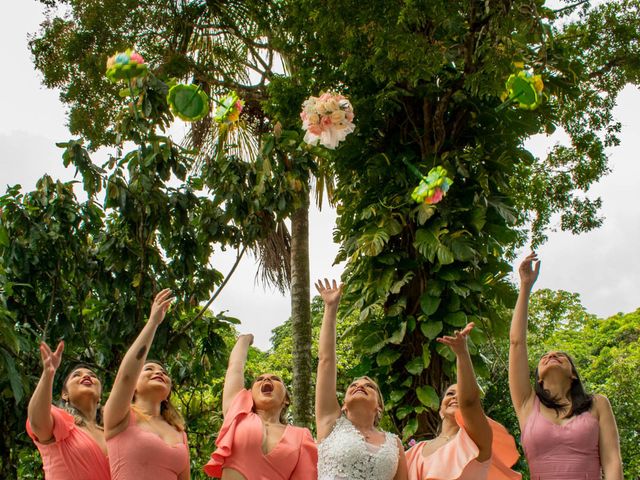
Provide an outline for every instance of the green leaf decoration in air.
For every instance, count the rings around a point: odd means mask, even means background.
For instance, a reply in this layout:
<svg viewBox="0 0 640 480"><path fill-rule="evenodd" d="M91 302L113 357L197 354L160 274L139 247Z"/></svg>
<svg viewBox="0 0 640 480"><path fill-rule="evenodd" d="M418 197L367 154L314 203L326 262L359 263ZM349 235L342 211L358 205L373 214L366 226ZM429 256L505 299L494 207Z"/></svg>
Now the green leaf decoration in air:
<svg viewBox="0 0 640 480"><path fill-rule="evenodd" d="M417 388L416 390L416 394L421 403L434 411L438 409L440 401L438 395L433 387L429 385L425 385Z"/></svg>
<svg viewBox="0 0 640 480"><path fill-rule="evenodd" d="M196 121L204 117L209 112L209 99L205 92L200 89L199 86L192 84L189 85L179 84L172 87L169 91L167 97L167 101L173 113L182 120L191 122Z"/></svg>

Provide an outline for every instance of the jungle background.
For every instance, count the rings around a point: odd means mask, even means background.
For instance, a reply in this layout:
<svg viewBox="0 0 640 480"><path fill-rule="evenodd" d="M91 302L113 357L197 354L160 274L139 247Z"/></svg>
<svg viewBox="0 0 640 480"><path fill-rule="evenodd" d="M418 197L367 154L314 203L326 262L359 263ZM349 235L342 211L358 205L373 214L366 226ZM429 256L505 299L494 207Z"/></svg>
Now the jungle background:
<svg viewBox="0 0 640 480"><path fill-rule="evenodd" d="M2 436L0 474L1 478L42 478L38 454L24 431L26 404L39 375L38 341L66 340L64 363L89 362L103 375L107 392L124 352L143 324L155 291L169 285L178 299L158 334L151 354L167 362L176 387L174 398L188 424L193 478L200 478L220 424L220 396L227 355L241 326L232 309L202 308L234 272L217 267L216 256L222 250L236 252L237 263L255 261L261 281L291 296L291 318L273 330L270 350L251 350L246 380L265 370L281 373L295 396L290 421L311 426L316 344L322 312L321 301L311 297L309 270L309 210L313 202L337 210L334 236L346 286L339 322L339 375L342 385L364 372L380 380L387 403L383 426L407 440L428 438L436 432L438 397L455 376L452 354L433 339L475 320L471 349L485 394L485 411L520 436L507 393L506 368L510 312L516 297L509 277L517 251L542 246L553 226L577 235L601 227L601 200L585 194L609 170L607 149L618 145L621 126L612 113L623 87L638 84L638 2L474 1L293 1L44 1L46 19L27 42L44 86L57 89L66 108L70 139L61 141L59 161L77 174L72 183L44 175L32 191L9 185L0 199L0 425ZM531 364L549 347L570 351L589 390L609 396L619 425L626 478L640 477L639 385L634 376L640 366L640 311L600 319L586 310L577 294L562 290L539 289L531 300ZM356 130L336 151L304 146L298 113L305 97L330 88L349 96L356 112ZM172 139L175 120L165 100L172 79L197 85L214 99L234 89L246 103L239 127L227 132L209 116L186 127L186 137ZM546 100L535 112L511 109L496 114L505 79L522 64L544 76ZM133 101L104 77L106 57L133 45L144 55L152 73L140 82ZM449 195L437 206L417 205L408 197L416 182L403 159L425 172L435 165L444 165L455 180ZM539 157L529 152L526 140L561 129L570 140ZM516 467L528 478L523 460Z"/></svg>

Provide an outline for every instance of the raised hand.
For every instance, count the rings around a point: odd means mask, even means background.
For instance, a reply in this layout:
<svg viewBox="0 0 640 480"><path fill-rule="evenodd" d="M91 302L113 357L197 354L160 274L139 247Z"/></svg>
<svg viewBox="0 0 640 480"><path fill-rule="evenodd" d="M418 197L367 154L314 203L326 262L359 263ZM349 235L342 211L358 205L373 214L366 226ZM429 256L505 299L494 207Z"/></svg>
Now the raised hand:
<svg viewBox="0 0 640 480"><path fill-rule="evenodd" d="M454 353L458 356L468 353L468 348L467 339L472 329L474 328L475 324L472 322L465 326L465 328L461 331L456 330L453 336L444 336L436 339L437 341L450 347Z"/></svg>
<svg viewBox="0 0 640 480"><path fill-rule="evenodd" d="M250 345L252 345L254 341L254 335L252 334L242 334L238 336L237 342L239 342L242 340L246 341Z"/></svg>
<svg viewBox="0 0 640 480"><path fill-rule="evenodd" d="M338 285L335 279L331 283L325 277L323 285L322 280L318 280L315 284L317 290L320 294L324 302L327 307L336 307L339 303L342 294L343 284Z"/></svg>
<svg viewBox="0 0 640 480"><path fill-rule="evenodd" d="M519 267L519 274L522 288L530 290L533 286L537 279L540 269L541 262L538 258L536 253L531 253L523 260Z"/></svg>
<svg viewBox="0 0 640 480"><path fill-rule="evenodd" d="M51 375L55 374L61 363L62 355L64 348L64 342L60 341L54 353L51 349L45 342L41 342L41 343L39 348L43 367L43 371Z"/></svg>
<svg viewBox="0 0 640 480"><path fill-rule="evenodd" d="M167 311L170 305L174 299L171 295L171 290L167 288L158 293L155 298L151 307L151 311L149 317L149 321L154 323L158 326L163 321Z"/></svg>

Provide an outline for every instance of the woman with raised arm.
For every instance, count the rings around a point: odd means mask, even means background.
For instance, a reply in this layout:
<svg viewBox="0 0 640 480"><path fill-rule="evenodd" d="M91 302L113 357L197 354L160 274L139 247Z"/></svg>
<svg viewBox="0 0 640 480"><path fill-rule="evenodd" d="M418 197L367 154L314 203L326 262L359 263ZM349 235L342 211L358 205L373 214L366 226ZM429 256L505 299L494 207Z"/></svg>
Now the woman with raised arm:
<svg viewBox="0 0 640 480"><path fill-rule="evenodd" d="M407 478L407 466L403 447L398 437L390 433L379 430L378 425L384 410L383 399L378 385L368 377L362 377L353 381L347 389L342 407L339 403L337 397L336 321L338 308L343 286L337 286L335 279L331 285L326 278L323 285L322 281L316 282L316 287L323 299L325 306L319 341L319 357L316 387L316 418L318 442L318 480L403 480Z"/></svg>
<svg viewBox="0 0 640 480"><path fill-rule="evenodd" d="M250 390L244 389L244 372L249 348L253 341L253 335L240 335L230 355L223 390L222 406L224 421L216 441L216 449L203 469L207 475L225 480L311 480L317 477L317 448L309 430L288 424L286 420L286 410L290 402L289 395L282 379L276 375L267 373L259 375L254 381Z"/></svg>
<svg viewBox="0 0 640 480"><path fill-rule="evenodd" d="M453 336L445 336L436 340L449 346L456 355L457 371L457 384L451 385L445 392L440 409L440 415L442 422L440 433L435 439L418 443L407 451L410 480L518 480L522 476L510 469L519 457L514 440L504 427L485 416L481 402L480 389L477 383L467 344L467 337L475 325L471 322L460 332L456 330Z"/></svg>
<svg viewBox="0 0 640 480"><path fill-rule="evenodd" d="M568 354L558 351L548 351L539 361L534 375L536 388L531 386L527 347L528 305L531 290L539 274L540 264L536 254L532 253L524 259L519 268L520 280L520 291L514 311L510 332L509 381L511 396L522 434L521 439L530 469L532 480L623 480L618 432L614 416L608 400L605 396L586 394L573 361Z"/></svg>
<svg viewBox="0 0 640 480"><path fill-rule="evenodd" d="M107 456L107 450L103 431L97 419L101 395L101 383L94 371L86 365L77 365L70 370L63 383L61 398L61 408L52 405L52 390L55 373L60 366L64 343L60 342L54 353L44 341L40 346L40 352L43 368L42 375L28 405L27 431L41 453L46 480L107 480L111 478Z"/></svg>
<svg viewBox="0 0 640 480"><path fill-rule="evenodd" d="M155 297L148 321L125 355L118 371L111 393L105 406L104 418L105 434L113 480L190 480L189 452L183 419L170 401L172 382L162 364L147 358L156 330L163 320L172 300L170 289L165 289Z"/></svg>

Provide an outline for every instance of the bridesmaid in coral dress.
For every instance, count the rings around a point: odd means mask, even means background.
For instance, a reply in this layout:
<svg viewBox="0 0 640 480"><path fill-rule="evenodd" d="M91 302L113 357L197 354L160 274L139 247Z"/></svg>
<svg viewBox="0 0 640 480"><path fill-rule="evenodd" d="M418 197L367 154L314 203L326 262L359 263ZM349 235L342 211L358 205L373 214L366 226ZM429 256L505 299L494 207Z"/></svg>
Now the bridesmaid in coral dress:
<svg viewBox="0 0 640 480"><path fill-rule="evenodd" d="M288 392L281 378L272 374L261 374L254 382L250 390L244 389L244 371L249 347L253 341L253 335L240 335L230 355L223 391L223 408L224 421L216 442L217 449L212 453L210 461L202 468L207 475L225 480L311 480L317 478L317 448L309 430L288 424L286 420L286 410L290 402Z"/></svg>
<svg viewBox="0 0 640 480"><path fill-rule="evenodd" d="M106 452L106 445L103 431L97 420L102 388L100 381L92 369L85 365L78 365L73 368L64 380L61 394L63 409L52 405L52 387L55 374L60 365L64 344L60 342L54 353L44 341L40 346L40 351L43 367L42 375L28 406L27 432L35 443L42 457L45 476L45 480L107 480L111 478Z"/></svg>
<svg viewBox="0 0 640 480"><path fill-rule="evenodd" d="M156 361L147 360L147 354L151 346L156 330L163 320L172 300L170 290L165 289L156 296L152 305L149 320L123 358L110 395L105 407L105 432L113 480L190 480L189 452L183 419L170 401L172 382L163 365Z"/></svg>
<svg viewBox="0 0 640 480"><path fill-rule="evenodd" d="M467 345L467 338L474 325L470 323L460 332L456 331L454 335L441 337L438 341L449 346L456 353L458 382L447 389L441 403L440 414L443 421L440 435L431 441L419 442L407 451L407 458L410 480L518 480L522 476L509 468L517 461L518 457L514 439L510 436L504 427L485 416L480 399L480 390L477 383Z"/></svg>

